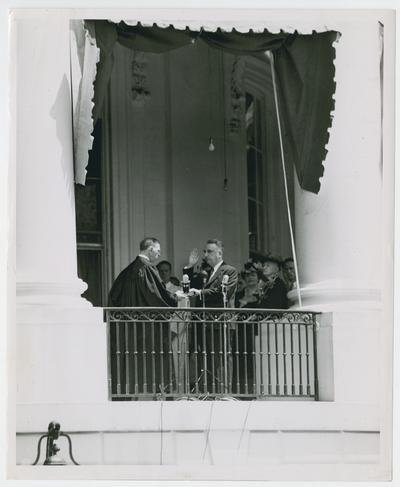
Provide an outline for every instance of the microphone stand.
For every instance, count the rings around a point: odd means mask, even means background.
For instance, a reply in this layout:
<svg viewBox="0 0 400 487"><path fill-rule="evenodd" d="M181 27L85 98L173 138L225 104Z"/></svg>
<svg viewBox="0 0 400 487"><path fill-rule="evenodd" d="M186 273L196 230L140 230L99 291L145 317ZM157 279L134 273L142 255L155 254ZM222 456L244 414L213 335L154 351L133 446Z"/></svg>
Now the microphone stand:
<svg viewBox="0 0 400 487"><path fill-rule="evenodd" d="M202 326L202 345L203 351L202 349L203 359L203 366L204 368L202 373L200 376L205 372L204 379L204 389L207 393L207 344L206 335L207 337L206 328L206 314L205 297L203 291L206 285L207 279L206 277L203 277L203 284L202 289L200 295L200 299L202 302L203 315Z"/></svg>
<svg viewBox="0 0 400 487"><path fill-rule="evenodd" d="M189 374L188 351L188 332L189 318L188 313L184 313L183 329L182 336L180 334L178 329L178 354L181 355L180 360L183 360L183 389L186 394L190 392ZM180 307L186 308L190 307L190 303L188 295L190 288L190 282L183 280L181 283L185 298ZM177 372L180 374L180 371Z"/></svg>
<svg viewBox="0 0 400 487"><path fill-rule="evenodd" d="M228 392L228 372L227 349L227 323L226 319L227 299L227 293L226 284L222 283L221 287L223 298L223 305L224 309L223 324L224 330L223 328L224 351L224 384L225 394L229 393Z"/></svg>
<svg viewBox="0 0 400 487"><path fill-rule="evenodd" d="M212 377L221 383L223 389L224 395L228 395L228 378L227 337L227 329L226 310L228 307L227 284L221 282L221 289L223 297L223 306L224 310L223 321L223 343L224 365L224 380L219 380L212 372L208 371L207 366L207 354L202 351L204 355L204 362L203 364L204 368L201 374L198 379L199 381L203 375L204 377L204 387L207 392L207 373L211 374ZM206 308L205 297L203 293L201 293L200 298L202 302L203 314L203 318L202 322L203 326L203 347L206 347L205 328L207 322L206 317ZM206 284L206 280L204 278L203 283L203 290Z"/></svg>

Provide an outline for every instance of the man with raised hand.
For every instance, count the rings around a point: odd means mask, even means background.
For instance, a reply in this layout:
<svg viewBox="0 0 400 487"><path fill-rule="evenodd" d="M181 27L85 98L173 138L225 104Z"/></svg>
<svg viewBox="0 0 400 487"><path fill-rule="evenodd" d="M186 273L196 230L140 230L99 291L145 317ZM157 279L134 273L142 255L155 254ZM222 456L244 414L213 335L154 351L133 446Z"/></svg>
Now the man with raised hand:
<svg viewBox="0 0 400 487"><path fill-rule="evenodd" d="M231 342L235 332L233 326L224 319L214 322L208 315L204 323L193 323L195 331L192 337L192 350L197 349L200 359L201 366L196 380L201 390L204 385L203 392L210 392L213 388L208 385L206 391L204 374L206 374L207 384L213 383L218 393L226 394L231 389L233 370L232 365ZM189 290L196 295L196 307L219 308L234 308L238 276L237 269L223 261L223 245L221 241L216 239L208 239L204 249L204 262L208 267L208 272L204 274L203 282L200 289L193 287ZM194 267L199 259L199 252L195 249L189 255L189 265L184 268L183 272L189 276L193 286ZM227 298L224 304L224 293ZM227 363L227 376L225 369Z"/></svg>
<svg viewBox="0 0 400 487"><path fill-rule="evenodd" d="M204 277L204 286L200 289L194 286L192 279L194 276L194 267L197 263L199 259L199 254L196 248L189 254L189 264L184 268L183 273L188 275L193 286L190 291L197 295L196 306L202 306L202 299L206 307L224 308L224 302L222 288L224 284L226 288L227 302L227 307L231 308L234 307L235 295L238 279L238 273L234 267L223 261L223 243L217 239L208 239L204 249L204 261L209 267L209 271ZM227 283L223 283L224 278Z"/></svg>

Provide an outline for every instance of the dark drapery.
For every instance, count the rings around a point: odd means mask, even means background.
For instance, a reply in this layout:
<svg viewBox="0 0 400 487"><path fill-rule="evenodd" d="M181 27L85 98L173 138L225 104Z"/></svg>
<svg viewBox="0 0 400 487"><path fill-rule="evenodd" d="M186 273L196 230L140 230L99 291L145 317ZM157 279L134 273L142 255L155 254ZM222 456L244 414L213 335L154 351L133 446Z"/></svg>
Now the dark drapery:
<svg viewBox="0 0 400 487"><path fill-rule="evenodd" d="M335 70L333 62L335 55L333 44L337 34L331 31L322 33L298 36L294 43L284 45L274 53L278 92L284 144L285 157L287 161L294 161L300 186L304 189L318 194L320 187L319 179L323 174L324 168L322 163L327 153L325 146L328 142L329 136L328 129L331 125L331 113L334 108L334 101L332 97L335 91L334 74Z"/></svg>
<svg viewBox="0 0 400 487"><path fill-rule="evenodd" d="M332 45L337 36L337 32L331 31L306 35L295 33L271 33L267 31L242 33L235 30L226 32L219 29L215 32L203 31L179 30L171 26L163 28L157 26L145 27L139 24L131 26L122 22L118 24L100 20L95 22L96 41L101 50L96 79L94 100L95 106L93 114L95 121L99 115L112 68L112 51L116 42L132 49L145 52L160 53L186 46L200 39L212 47L238 55L255 55L259 57L266 51L274 51L278 95L282 125L283 142L287 162L292 161L295 165L300 185L304 189L318 194L320 187L319 179L323 173L323 161L326 155L325 147L329 137L328 129L331 124L331 112L334 106L332 96L335 90L334 73L334 63L335 51Z"/></svg>

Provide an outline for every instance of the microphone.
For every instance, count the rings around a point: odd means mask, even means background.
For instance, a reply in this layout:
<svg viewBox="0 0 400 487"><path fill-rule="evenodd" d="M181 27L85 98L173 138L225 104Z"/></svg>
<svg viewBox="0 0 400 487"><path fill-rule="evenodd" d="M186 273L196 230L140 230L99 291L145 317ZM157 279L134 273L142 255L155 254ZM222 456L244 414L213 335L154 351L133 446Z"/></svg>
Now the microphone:
<svg viewBox="0 0 400 487"><path fill-rule="evenodd" d="M202 285L203 289L204 289L208 279L208 275L206 271L204 270L203 269L200 273L200 275L202 278Z"/></svg>
<svg viewBox="0 0 400 487"><path fill-rule="evenodd" d="M229 276L225 274L226 275L223 275L222 281L221 285L223 293L224 292L226 292L226 287L229 281Z"/></svg>
<svg viewBox="0 0 400 487"><path fill-rule="evenodd" d="M189 277L187 274L183 274L182 280L181 283L183 291L186 294L188 294L190 289L190 282Z"/></svg>
<svg viewBox="0 0 400 487"><path fill-rule="evenodd" d="M223 298L223 307L226 308L227 308L228 304L227 291L227 285L229 280L229 276L225 274L222 279L221 285L221 289Z"/></svg>

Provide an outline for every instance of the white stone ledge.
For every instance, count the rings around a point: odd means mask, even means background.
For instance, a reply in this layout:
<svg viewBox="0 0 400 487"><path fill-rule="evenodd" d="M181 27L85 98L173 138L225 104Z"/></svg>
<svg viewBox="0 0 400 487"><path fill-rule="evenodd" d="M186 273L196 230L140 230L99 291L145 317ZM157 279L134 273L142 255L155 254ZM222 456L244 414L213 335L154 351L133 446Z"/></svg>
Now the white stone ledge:
<svg viewBox="0 0 400 487"><path fill-rule="evenodd" d="M225 479L246 480L327 480L331 481L356 480L388 480L391 474L389 469L385 469L376 464L370 465L344 465L328 464L312 465L290 464L278 465L260 465L255 470L254 465L230 465L226 467L205 465L185 466L151 465L151 467L142 465L125 465L71 466L53 467L39 466L15 466L11 472L11 477L17 479L107 479L136 480L140 479L155 480L161 479L168 480L221 480Z"/></svg>
<svg viewBox="0 0 400 487"><path fill-rule="evenodd" d="M154 431L160 429L161 410L163 430L206 430L210 424L212 429L225 430L235 430L243 428L254 430L298 430L333 431L339 430L380 431L379 405L370 404L299 401L240 401L236 402L218 401L193 401L157 402L149 401L127 402L116 402L72 404L17 404L16 427L18 433L43 432L47 430L48 423L52 420L58 420L64 432L95 431Z"/></svg>
<svg viewBox="0 0 400 487"><path fill-rule="evenodd" d="M354 280L355 281L337 279L337 280L322 281L303 285L300 289L302 304L302 310L325 311L336 311L340 310L345 311L376 310L380 310L383 308L381 287L375 282L367 283ZM297 290L293 289L287 294L293 304L292 309L298 309L298 301Z"/></svg>
<svg viewBox="0 0 400 487"><path fill-rule="evenodd" d="M101 326L104 322L103 317L103 308L95 307L83 298L79 298L83 305L81 306L72 306L64 303L52 304L48 301L46 305L37 305L33 304L20 306L17 307L16 316L16 321L18 325L31 325L37 327L50 324L56 326L68 324L70 326L86 324L92 324ZM78 302L78 297L76 300Z"/></svg>
<svg viewBox="0 0 400 487"><path fill-rule="evenodd" d="M46 281L30 280L17 277L16 288L16 303L18 307L31 306L57 306L74 307L84 309L92 306L92 304L80 296L87 290L87 284L82 280L78 278L62 281L50 280Z"/></svg>
<svg viewBox="0 0 400 487"><path fill-rule="evenodd" d="M208 431L171 431L78 433L72 434L73 454L79 465L201 465L245 466L250 464L256 468L261 465L292 464L312 464L317 466L321 464L379 464L380 436L377 432L309 431L257 431L237 429L233 431L212 430ZM17 435L16 442L17 457L16 462L20 465L31 465L35 459L39 434ZM64 437L58 441L62 458L68 462L68 444ZM43 464L46 455L42 447L38 463Z"/></svg>

